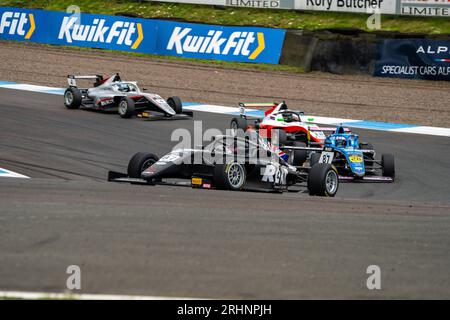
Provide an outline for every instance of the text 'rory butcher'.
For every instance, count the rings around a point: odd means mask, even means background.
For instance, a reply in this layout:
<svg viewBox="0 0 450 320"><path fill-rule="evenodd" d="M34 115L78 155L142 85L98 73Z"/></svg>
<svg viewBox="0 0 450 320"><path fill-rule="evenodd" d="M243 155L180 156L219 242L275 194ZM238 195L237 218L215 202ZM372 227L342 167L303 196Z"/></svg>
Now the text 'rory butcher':
<svg viewBox="0 0 450 320"><path fill-rule="evenodd" d="M359 9L376 8L380 8L384 0L307 0L305 5L309 6L314 7L314 6L321 7L327 6L325 10L330 10L332 6L334 1L336 2L336 7L341 8L352 8Z"/></svg>

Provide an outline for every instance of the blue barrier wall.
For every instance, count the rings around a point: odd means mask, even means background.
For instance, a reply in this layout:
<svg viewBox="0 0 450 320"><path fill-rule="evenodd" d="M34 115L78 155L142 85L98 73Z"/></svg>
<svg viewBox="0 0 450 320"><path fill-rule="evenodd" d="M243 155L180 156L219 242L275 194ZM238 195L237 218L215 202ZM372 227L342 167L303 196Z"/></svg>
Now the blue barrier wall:
<svg viewBox="0 0 450 320"><path fill-rule="evenodd" d="M397 39L393 40L384 40L380 41L378 52L378 58L375 65L374 76L416 79L439 80L450 80L450 41L446 41L422 39Z"/></svg>
<svg viewBox="0 0 450 320"><path fill-rule="evenodd" d="M140 19L105 15L85 14L73 14L51 11L0 7L0 39L20 41L26 41L49 44L98 48L191 58L220 60L227 61L265 63L278 64L285 36L285 30L253 27L236 27L183 23L162 20Z"/></svg>

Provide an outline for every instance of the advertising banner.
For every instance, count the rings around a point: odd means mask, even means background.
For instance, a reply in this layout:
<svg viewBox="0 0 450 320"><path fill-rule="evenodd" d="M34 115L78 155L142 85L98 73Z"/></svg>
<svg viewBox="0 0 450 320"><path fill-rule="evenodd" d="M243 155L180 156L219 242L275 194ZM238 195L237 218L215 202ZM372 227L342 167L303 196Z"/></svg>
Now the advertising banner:
<svg viewBox="0 0 450 320"><path fill-rule="evenodd" d="M401 2L400 3L399 14L404 15L422 16L439 17L450 17L450 0L397 0Z"/></svg>
<svg viewBox="0 0 450 320"><path fill-rule="evenodd" d="M278 64L285 36L285 30L248 27L229 27L184 23L160 20L130 18L117 16L86 14L24 9L5 7L0 7L0 39L33 42L58 45L97 48L162 55L171 55L188 58L211 59L227 61L250 62Z"/></svg>
<svg viewBox="0 0 450 320"><path fill-rule="evenodd" d="M202 59L212 59L228 61L253 62L263 62L277 64L280 58L283 42L279 39L284 39L286 30L262 28L234 27L194 24L181 24L161 21L159 24L158 35L158 45L157 50L160 54Z"/></svg>
<svg viewBox="0 0 450 320"><path fill-rule="evenodd" d="M443 41L419 39L406 39L404 40L385 40L380 43L379 48L379 56L375 66L374 75L382 77L396 77L412 79L443 80L450 81L450 41Z"/></svg>
<svg viewBox="0 0 450 320"><path fill-rule="evenodd" d="M253 8L301 10L340 12L371 13L375 10L382 14L399 15L406 15L438 17L448 17L450 14L450 0L158 0L158 2L171 2L223 6L229 6Z"/></svg>
<svg viewBox="0 0 450 320"><path fill-rule="evenodd" d="M342 12L369 13L375 10L379 11L382 14L395 14L397 10L397 2L394 0L387 1L385 0L299 0L296 1L295 9L300 10L317 10L321 11Z"/></svg>

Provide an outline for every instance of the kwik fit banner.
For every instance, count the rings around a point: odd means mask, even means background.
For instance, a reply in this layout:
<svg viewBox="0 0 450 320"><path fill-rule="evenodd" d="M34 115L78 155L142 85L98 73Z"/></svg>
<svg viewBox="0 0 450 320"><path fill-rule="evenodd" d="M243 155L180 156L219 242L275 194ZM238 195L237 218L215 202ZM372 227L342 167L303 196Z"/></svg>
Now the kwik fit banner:
<svg viewBox="0 0 450 320"><path fill-rule="evenodd" d="M231 27L173 22L161 20L141 19L105 15L83 14L77 14L40 10L33 10L5 7L0 7L0 39L9 40L26 41L49 44L97 48L125 51L203 59L211 59L228 61L278 64L285 36L285 30L249 27Z"/></svg>
<svg viewBox="0 0 450 320"><path fill-rule="evenodd" d="M376 61L374 73L375 76L415 79L442 80L450 81L450 41L444 41L420 39L406 39L404 40L383 40L379 45L378 60Z"/></svg>

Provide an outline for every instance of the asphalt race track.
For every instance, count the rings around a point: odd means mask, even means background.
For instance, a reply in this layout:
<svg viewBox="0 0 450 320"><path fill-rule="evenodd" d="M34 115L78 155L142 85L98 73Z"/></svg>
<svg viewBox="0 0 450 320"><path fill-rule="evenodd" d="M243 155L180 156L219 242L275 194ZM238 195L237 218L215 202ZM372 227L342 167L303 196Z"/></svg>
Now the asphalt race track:
<svg viewBox="0 0 450 320"><path fill-rule="evenodd" d="M131 155L139 151L149 151L161 155L177 143L169 140L174 127L182 127L192 130L193 122L188 120L151 122L137 118L126 120L117 115L64 108L61 96L0 89L0 166L31 177L31 179L0 178L0 290L61 292L65 290L67 265L80 265L82 272L82 292L180 297L225 298L450 298L450 165L450 138L357 130L364 140L374 144L378 153L391 152L396 155L397 181L393 184L341 184L338 196L333 199L313 198L304 193L269 194L207 190L194 190L189 188L136 186L106 182L107 170L124 171ZM227 128L231 117L205 113L195 113L195 120L203 120L203 128ZM366 288L366 267L379 264L382 271L382 290L372 292Z"/></svg>

